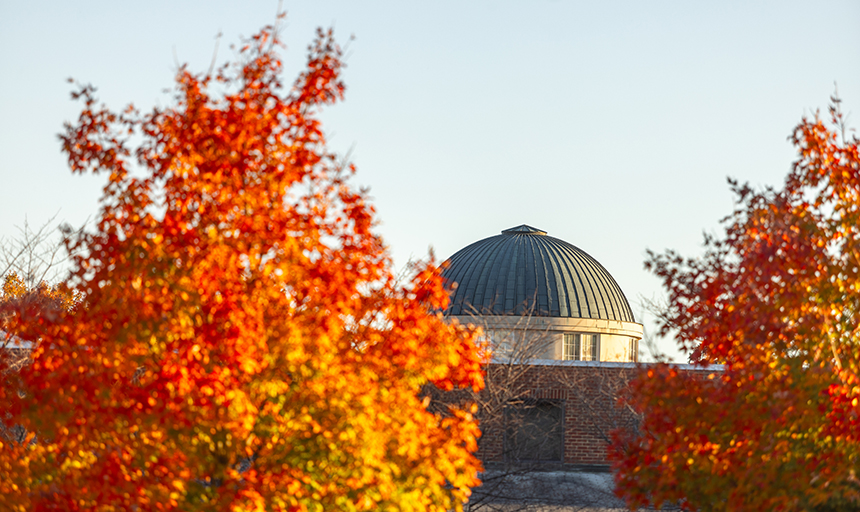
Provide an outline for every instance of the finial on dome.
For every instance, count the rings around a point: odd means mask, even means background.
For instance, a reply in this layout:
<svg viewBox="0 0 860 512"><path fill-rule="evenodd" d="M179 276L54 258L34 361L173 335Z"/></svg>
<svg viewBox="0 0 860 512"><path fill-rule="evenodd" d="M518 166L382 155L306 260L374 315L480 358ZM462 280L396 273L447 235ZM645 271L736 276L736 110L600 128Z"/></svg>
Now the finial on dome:
<svg viewBox="0 0 860 512"><path fill-rule="evenodd" d="M507 229L502 231L502 234L515 235L519 234L534 235L546 235L547 232L533 227L528 225L523 224L518 226Z"/></svg>

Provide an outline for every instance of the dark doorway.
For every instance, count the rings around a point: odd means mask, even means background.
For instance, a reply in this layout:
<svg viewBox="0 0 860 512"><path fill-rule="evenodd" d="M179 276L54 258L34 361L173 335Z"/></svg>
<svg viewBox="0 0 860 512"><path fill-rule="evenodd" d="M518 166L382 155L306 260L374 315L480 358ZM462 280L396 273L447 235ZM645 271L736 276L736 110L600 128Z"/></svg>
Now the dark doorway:
<svg viewBox="0 0 860 512"><path fill-rule="evenodd" d="M505 453L508 460L518 462L563 462L563 408L561 404L550 401L524 401L509 406L506 411L506 418Z"/></svg>

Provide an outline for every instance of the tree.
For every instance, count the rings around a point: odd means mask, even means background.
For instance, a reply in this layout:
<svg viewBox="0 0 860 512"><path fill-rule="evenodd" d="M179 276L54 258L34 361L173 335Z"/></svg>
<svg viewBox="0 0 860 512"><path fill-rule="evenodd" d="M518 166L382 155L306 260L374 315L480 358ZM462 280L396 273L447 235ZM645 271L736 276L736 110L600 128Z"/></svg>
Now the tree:
<svg viewBox="0 0 860 512"><path fill-rule="evenodd" d="M645 265L661 277L668 292L668 306L661 315L662 333L673 331L695 364L723 363L723 371L707 373L681 372L666 363L650 366L632 382L628 401L644 416L638 434L617 433L613 449L619 491L632 507L675 502L691 510L856 510L860 503L860 482L856 476L860 458L860 336L860 160L857 137L848 139L839 98L832 98L829 123L818 117L803 119L790 137L799 154L781 189L756 190L729 180L738 200L736 210L726 219L723 237L706 237L703 257L686 259L671 251L663 255L651 254Z"/></svg>
<svg viewBox="0 0 860 512"><path fill-rule="evenodd" d="M0 278L15 274L15 279L21 281L28 289L34 289L42 285L50 286L50 283L59 282L65 269L64 247L63 240L74 233L72 228L65 224L58 227L58 231L63 234L63 239L57 240L51 236L57 233L53 228L54 216L38 228L33 230L25 218L23 226L19 228L19 236L11 239L0 239Z"/></svg>
<svg viewBox="0 0 860 512"><path fill-rule="evenodd" d="M60 137L73 173L97 172L108 177L95 229L69 240L73 269L68 285L81 296L78 306L54 319L30 315L27 310L5 305L12 334L36 342L31 363L18 372L21 388L0 387L0 402L30 434L24 441L0 443L0 508L7 510L460 510L481 466L474 456L478 429L468 406L433 415L418 393L428 381L443 389L482 387L481 361L472 330L445 322L438 313L448 300L438 271L430 262L419 266L410 282L398 284L381 238L373 233L375 215L365 193L348 184L354 170L328 151L318 115L321 108L343 98L341 52L330 31L320 33L309 49L307 66L290 89L281 84L277 30L268 26L238 49L238 61L203 75L179 69L172 105L143 114L132 107L116 113L98 104L93 86L83 86L72 95L84 103L81 115Z"/></svg>
<svg viewBox="0 0 860 512"><path fill-rule="evenodd" d="M13 335L7 322L14 318L7 313L11 310L29 310L31 315L42 314L52 317L60 310L71 308L75 302L75 296L65 286L60 278L64 271L65 253L63 241L75 233L69 225L59 226L58 230L64 237L56 241L51 235L56 232L51 228L55 218L51 218L39 228L33 229L26 220L19 230L19 236L11 239L0 239L0 319L0 372L10 365L2 363L4 357L11 357L11 367L18 368L27 358L25 352L19 350L20 340Z"/></svg>
<svg viewBox="0 0 860 512"><path fill-rule="evenodd" d="M0 320L0 388L21 389L17 374L30 360L30 343L13 334L14 328L11 324L16 318L10 311L27 312L28 317L44 316L48 319L54 318L63 310L68 310L75 305L75 297L62 283L51 284L62 271L63 257L63 243L51 239L51 219L34 231L25 220L19 237L0 241ZM20 425L13 423L14 419L8 411L0 410L0 414L6 421L0 421L0 440L22 442L28 432ZM62 232L71 233L71 228L60 228Z"/></svg>
<svg viewBox="0 0 860 512"><path fill-rule="evenodd" d="M74 295L68 292L63 285L52 286L43 281L34 287L28 286L27 280L22 278L15 272L10 272L4 275L0 292L0 388L21 390L22 386L18 378L18 372L30 362L30 344L13 333L14 328L10 324L9 320L15 320L14 315L8 315L9 310L25 311L29 317L41 316L50 320L75 305ZM28 433L21 425L14 422L14 418L9 410L0 410L0 443L5 442L23 443Z"/></svg>

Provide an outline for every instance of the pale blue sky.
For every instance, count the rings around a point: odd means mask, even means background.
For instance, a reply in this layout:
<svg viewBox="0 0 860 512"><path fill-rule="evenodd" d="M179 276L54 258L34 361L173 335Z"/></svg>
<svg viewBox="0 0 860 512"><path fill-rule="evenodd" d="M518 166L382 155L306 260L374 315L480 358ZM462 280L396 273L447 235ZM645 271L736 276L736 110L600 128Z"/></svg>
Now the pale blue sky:
<svg viewBox="0 0 860 512"><path fill-rule="evenodd" d="M398 265L425 254L431 244L442 259L470 243L521 223L530 224L582 248L603 263L620 284L640 317L639 297L660 297L660 283L641 268L646 248L698 253L702 231L715 231L732 206L726 175L758 185L779 185L795 155L786 138L803 115L826 107L836 81L848 111L860 112L860 1L580 2L551 1L285 2L288 82L299 69L316 26L333 26L342 43L355 36L349 47L346 101L324 115L332 147L342 153L351 148L359 172L355 183L369 186L379 213L380 226ZM197 71L210 66L216 33L223 32L219 62L231 56L227 45L273 21L276 1L0 2L0 238L13 236L26 217L35 226L57 213L59 219L78 225L97 214L101 179L69 175L56 138L64 121L75 118L79 107L68 99L68 76L98 86L100 97L116 109L131 101L143 108L165 104L177 62L187 62ZM668 340L661 348L675 352Z"/></svg>

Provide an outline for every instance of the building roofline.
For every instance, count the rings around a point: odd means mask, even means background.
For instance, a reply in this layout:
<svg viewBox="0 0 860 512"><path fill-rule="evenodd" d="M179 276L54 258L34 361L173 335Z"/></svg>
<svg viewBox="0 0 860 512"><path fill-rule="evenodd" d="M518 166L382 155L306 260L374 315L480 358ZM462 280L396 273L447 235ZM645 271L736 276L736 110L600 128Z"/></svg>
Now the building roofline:
<svg viewBox="0 0 860 512"><path fill-rule="evenodd" d="M634 369L643 366L657 365L657 362L612 362L590 361L563 360L541 359L531 359L522 362L522 364L534 366L559 366L582 367L619 368L625 368ZM725 371L725 365L721 364L702 365L682 363L669 363L669 367L687 371L708 371L721 372ZM509 364L510 360L502 358L493 358L490 364Z"/></svg>

